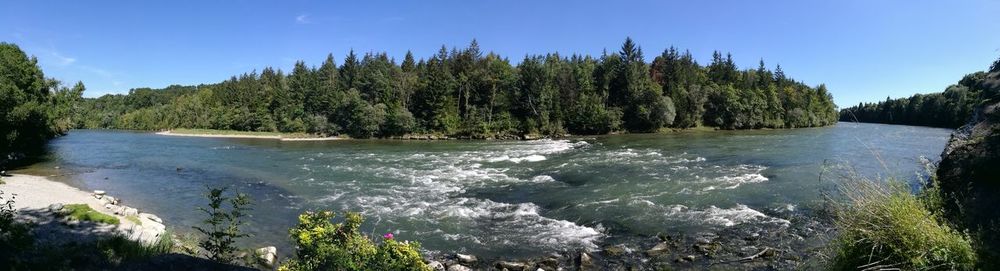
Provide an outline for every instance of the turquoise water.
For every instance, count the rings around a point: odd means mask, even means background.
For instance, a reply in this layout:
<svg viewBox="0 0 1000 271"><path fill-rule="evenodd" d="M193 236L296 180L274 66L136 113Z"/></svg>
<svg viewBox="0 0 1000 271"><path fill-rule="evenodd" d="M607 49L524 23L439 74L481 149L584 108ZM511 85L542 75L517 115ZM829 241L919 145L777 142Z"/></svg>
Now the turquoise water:
<svg viewBox="0 0 1000 271"><path fill-rule="evenodd" d="M785 130L735 131L689 131L665 134L621 135L533 141L416 141L364 140L312 142L284 142L273 140L172 137L139 132L78 130L50 142L50 160L33 166L32 170L45 172L58 166L61 180L85 189L101 189L124 199L125 203L157 214L178 231L186 232L202 218L195 208L204 204L205 186L229 186L251 195L255 202L248 230L254 234L247 245L275 244L288 249L287 229L295 225L296 215L306 210L361 211L366 217L365 231L380 234L392 231L397 238L420 241L428 252L465 252L487 257L520 257L561 250L595 249L607 244L629 242L661 233L688 233L751 224L792 224L774 213L790 210L808 215L823 203L822 194L834 188L830 176L840 174L830 166L848 164L867 176L892 176L913 180L923 169L921 157L937 161L951 130L921 127L842 123L833 127Z"/></svg>

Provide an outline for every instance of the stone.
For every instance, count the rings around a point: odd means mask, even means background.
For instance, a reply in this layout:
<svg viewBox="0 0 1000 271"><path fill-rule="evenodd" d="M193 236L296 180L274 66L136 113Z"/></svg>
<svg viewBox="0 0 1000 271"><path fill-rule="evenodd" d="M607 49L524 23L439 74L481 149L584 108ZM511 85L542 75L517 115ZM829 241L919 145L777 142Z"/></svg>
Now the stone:
<svg viewBox="0 0 1000 271"><path fill-rule="evenodd" d="M528 266L527 264L519 262L500 261L495 264L495 267L498 269L504 270L504 269L512 271L520 271L527 270Z"/></svg>
<svg viewBox="0 0 1000 271"><path fill-rule="evenodd" d="M106 203L104 206L105 208L109 210L113 210L116 206L110 203Z"/></svg>
<svg viewBox="0 0 1000 271"><path fill-rule="evenodd" d="M1000 232L994 227L1000 220L1000 195L1000 162L1000 103L995 102L976 109L968 122L953 133L941 156L936 173L938 186L943 197L945 214L963 228L972 229L985 229L978 234L984 237L984 251L1000 251ZM986 75L986 79L980 84L984 92L1000 93L1000 72L993 72Z"/></svg>
<svg viewBox="0 0 1000 271"><path fill-rule="evenodd" d="M118 205L120 204L120 200L117 199L117 198L110 196L105 196L102 198L102 202L109 203L113 205Z"/></svg>
<svg viewBox="0 0 1000 271"><path fill-rule="evenodd" d="M461 254L456 254L456 258L458 259L460 263L467 264L473 264L477 262L478 261L477 257L473 255Z"/></svg>
<svg viewBox="0 0 1000 271"><path fill-rule="evenodd" d="M122 215L127 216L137 216L139 212L138 211L136 208L128 207L124 207L122 213Z"/></svg>
<svg viewBox="0 0 1000 271"><path fill-rule="evenodd" d="M609 246L604 248L604 253L610 256L620 256L626 253L627 251L627 247L623 244L617 244L619 245Z"/></svg>
<svg viewBox="0 0 1000 271"><path fill-rule="evenodd" d="M665 254L669 252L670 246L669 244L665 242L661 242L645 252L647 256L654 257L659 256Z"/></svg>
<svg viewBox="0 0 1000 271"><path fill-rule="evenodd" d="M472 269L468 267L461 265L457 264L453 264L453 265L448 266L447 271L471 271Z"/></svg>
<svg viewBox="0 0 1000 271"><path fill-rule="evenodd" d="M694 255L686 255L688 256L684 256L682 259L689 262L693 262L696 258Z"/></svg>
<svg viewBox="0 0 1000 271"><path fill-rule="evenodd" d="M269 246L258 249L255 251L262 263L267 267L274 267L277 257L277 250L275 246Z"/></svg>
<svg viewBox="0 0 1000 271"><path fill-rule="evenodd" d="M161 218L153 214L145 213L140 213L139 216L140 218L144 218L158 223L163 223Z"/></svg>
<svg viewBox="0 0 1000 271"><path fill-rule="evenodd" d="M581 252L579 257L578 268L580 270L596 270L596 268L592 258L585 252Z"/></svg>
<svg viewBox="0 0 1000 271"><path fill-rule="evenodd" d="M48 207L51 212L58 212L62 210L64 206L60 203L56 203L49 205L49 207Z"/></svg>
<svg viewBox="0 0 1000 271"><path fill-rule="evenodd" d="M426 264L433 270L436 271L446 271L445 265L438 261L431 261Z"/></svg>
<svg viewBox="0 0 1000 271"><path fill-rule="evenodd" d="M101 190L94 190L93 193L95 196L103 196L107 193L105 191Z"/></svg>

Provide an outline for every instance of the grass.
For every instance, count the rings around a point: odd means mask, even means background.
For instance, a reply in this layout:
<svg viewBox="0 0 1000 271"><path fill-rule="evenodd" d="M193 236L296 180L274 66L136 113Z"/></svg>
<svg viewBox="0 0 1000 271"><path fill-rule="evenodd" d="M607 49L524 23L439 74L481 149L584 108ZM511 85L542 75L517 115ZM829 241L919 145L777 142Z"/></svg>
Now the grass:
<svg viewBox="0 0 1000 271"><path fill-rule="evenodd" d="M220 130L210 129L193 129L180 128L171 130L171 133L178 134L208 135L227 135L250 136L280 137L285 138L306 138L315 137L317 136L305 133L289 133L275 132L253 131Z"/></svg>
<svg viewBox="0 0 1000 271"><path fill-rule="evenodd" d="M79 221L88 221L100 223L117 225L121 222L116 217L98 212L94 210L86 204L69 204L64 206L65 214L70 217Z"/></svg>
<svg viewBox="0 0 1000 271"><path fill-rule="evenodd" d="M142 223L138 216L132 215L128 215L130 216L126 216L125 219L137 225L142 225Z"/></svg>
<svg viewBox="0 0 1000 271"><path fill-rule="evenodd" d="M937 207L941 202L935 197L936 191L925 191L920 195L913 195L907 185L897 181L880 182L854 176L846 179L840 184L839 191L847 200L834 204L835 223L840 235L831 243L833 256L830 266L831 270L871 270L890 269L913 270L970 270L975 268L977 257L969 236L954 229L940 214Z"/></svg>
<svg viewBox="0 0 1000 271"><path fill-rule="evenodd" d="M172 252L173 243L169 233L164 233L154 244L147 244L129 239L121 235L117 235L99 240L94 245L111 265L117 265L130 260L141 259Z"/></svg>

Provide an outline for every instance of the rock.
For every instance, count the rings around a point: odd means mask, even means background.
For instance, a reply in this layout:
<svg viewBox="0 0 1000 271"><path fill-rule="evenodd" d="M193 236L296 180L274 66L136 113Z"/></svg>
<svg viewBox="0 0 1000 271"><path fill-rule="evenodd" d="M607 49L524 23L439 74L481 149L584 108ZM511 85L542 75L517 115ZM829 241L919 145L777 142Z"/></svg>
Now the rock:
<svg viewBox="0 0 1000 271"><path fill-rule="evenodd" d="M120 200L117 199L117 198L110 196L105 196L100 200L105 203L109 203L113 205L118 205L120 204Z"/></svg>
<svg viewBox="0 0 1000 271"><path fill-rule="evenodd" d="M60 203L56 203L49 205L48 209L52 212L58 212L62 210L64 206Z"/></svg>
<svg viewBox="0 0 1000 271"><path fill-rule="evenodd" d="M669 244L665 242L661 242L645 252L647 256L652 257L660 256L669 252L670 246Z"/></svg>
<svg viewBox="0 0 1000 271"><path fill-rule="evenodd" d="M604 248L604 253L611 256L620 256L626 253L627 249L625 245L623 244L617 244L619 245L609 246Z"/></svg>
<svg viewBox="0 0 1000 271"><path fill-rule="evenodd" d="M426 264L433 270L436 271L444 271L446 270L445 265L438 261L431 261Z"/></svg>
<svg viewBox="0 0 1000 271"><path fill-rule="evenodd" d="M580 270L596 270L595 265L592 258L585 252L581 252L579 257L578 268Z"/></svg>
<svg viewBox="0 0 1000 271"><path fill-rule="evenodd" d="M524 263L518 262L500 261L495 264L495 268L503 270L504 269L512 271L520 271L527 270L528 265Z"/></svg>
<svg viewBox="0 0 1000 271"><path fill-rule="evenodd" d="M139 216L140 218L144 218L158 223L163 223L161 218L153 214L145 213L140 213Z"/></svg>
<svg viewBox="0 0 1000 271"><path fill-rule="evenodd" d="M93 193L93 195L98 196L103 196L107 193L105 191L101 190L94 190Z"/></svg>
<svg viewBox="0 0 1000 271"><path fill-rule="evenodd" d="M107 203L103 206L107 209L110 210L114 210L114 209L116 206L110 203Z"/></svg>
<svg viewBox="0 0 1000 271"><path fill-rule="evenodd" d="M447 271L471 271L472 269L468 267L461 265L457 264L453 264L453 265L448 266Z"/></svg>
<svg viewBox="0 0 1000 271"><path fill-rule="evenodd" d="M696 258L696 256L692 255L687 255L682 258L683 260L689 262L693 262Z"/></svg>
<svg viewBox="0 0 1000 271"><path fill-rule="evenodd" d="M477 262L478 261L477 257L473 255L461 254L456 254L456 258L458 259L460 263L467 264L473 264Z"/></svg>
<svg viewBox="0 0 1000 271"><path fill-rule="evenodd" d="M993 248L986 251L1000 251L1000 234L990 234L996 223L1000 223L1000 201L1000 165L1000 138L1000 102L975 109L970 121L953 133L942 155L936 174L943 197L946 214L964 228L971 229L988 229L979 235L989 236L982 242ZM1000 73L989 73L982 85L990 87L994 93L1000 91Z"/></svg>
<svg viewBox="0 0 1000 271"><path fill-rule="evenodd" d="M255 250L256 254L263 264L267 267L274 267L277 257L277 251L276 247L272 246L267 246L269 247L265 247Z"/></svg>
<svg viewBox="0 0 1000 271"><path fill-rule="evenodd" d="M137 216L139 212L138 211L136 208L128 207L124 207L122 213L122 215L127 216Z"/></svg>
<svg viewBox="0 0 1000 271"><path fill-rule="evenodd" d="M721 246L721 244L716 242L717 243L704 243L694 244L693 247L696 250L706 255L712 254L716 252Z"/></svg>

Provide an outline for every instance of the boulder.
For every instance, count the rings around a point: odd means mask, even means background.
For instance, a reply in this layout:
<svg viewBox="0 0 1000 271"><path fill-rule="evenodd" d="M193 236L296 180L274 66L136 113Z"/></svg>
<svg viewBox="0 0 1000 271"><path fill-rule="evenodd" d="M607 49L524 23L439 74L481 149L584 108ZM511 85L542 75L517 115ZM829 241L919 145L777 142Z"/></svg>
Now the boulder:
<svg viewBox="0 0 1000 271"><path fill-rule="evenodd" d="M93 193L93 195L98 196L103 196L107 193L105 191L101 190L94 190Z"/></svg>
<svg viewBox="0 0 1000 271"><path fill-rule="evenodd" d="M456 254L456 257L460 263L467 264L473 264L477 262L478 261L477 257L473 255L461 254Z"/></svg>
<svg viewBox="0 0 1000 271"><path fill-rule="evenodd" d="M447 271L471 271L472 269L468 267L458 264L454 264L449 266L448 265Z"/></svg>
<svg viewBox="0 0 1000 271"><path fill-rule="evenodd" d="M52 212L58 212L62 210L64 206L60 203L56 203L49 205L48 209Z"/></svg>
<svg viewBox="0 0 1000 271"><path fill-rule="evenodd" d="M579 257L578 268L580 270L597 270L592 258L585 252L581 252Z"/></svg>
<svg viewBox="0 0 1000 271"><path fill-rule="evenodd" d="M976 235L983 236L984 251L988 251L992 254L987 257L1000 259L1000 232L995 225L1000 224L1000 201L1000 151L1000 102L977 108L967 124L956 130L952 135L942 155L936 174L946 215L964 229L979 231ZM1000 93L1000 73L990 73L991 89L994 93Z"/></svg>
<svg viewBox="0 0 1000 271"><path fill-rule="evenodd" d="M127 216L137 216L139 212L138 211L136 208L128 207L124 207L122 213L122 215Z"/></svg>
<svg viewBox="0 0 1000 271"><path fill-rule="evenodd" d="M433 270L436 271L446 271L445 265L438 261L431 261L426 264Z"/></svg>
<svg viewBox="0 0 1000 271"><path fill-rule="evenodd" d="M652 257L660 256L669 252L670 246L669 244L665 242L661 242L645 252L647 256Z"/></svg>
<svg viewBox="0 0 1000 271"><path fill-rule="evenodd" d="M496 268L501 270L520 271L527 270L528 266L527 264L519 262L501 261L500 261L495 264Z"/></svg>
<svg viewBox="0 0 1000 271"><path fill-rule="evenodd" d="M619 244L612 246L608 246L604 248L604 252L606 255L613 256L620 256L624 254L628 251L627 247L623 244Z"/></svg>
<svg viewBox="0 0 1000 271"><path fill-rule="evenodd" d="M277 248L273 246L269 246L258 249L255 251L262 263L267 267L273 267L276 262L277 256Z"/></svg>
<svg viewBox="0 0 1000 271"><path fill-rule="evenodd" d="M144 218L158 223L163 223L161 218L153 214L145 213L140 213L139 216L140 218Z"/></svg>

